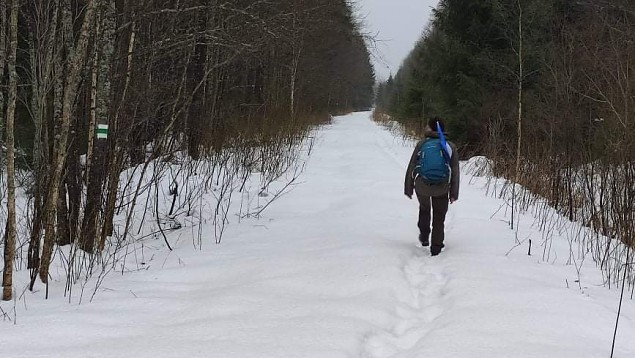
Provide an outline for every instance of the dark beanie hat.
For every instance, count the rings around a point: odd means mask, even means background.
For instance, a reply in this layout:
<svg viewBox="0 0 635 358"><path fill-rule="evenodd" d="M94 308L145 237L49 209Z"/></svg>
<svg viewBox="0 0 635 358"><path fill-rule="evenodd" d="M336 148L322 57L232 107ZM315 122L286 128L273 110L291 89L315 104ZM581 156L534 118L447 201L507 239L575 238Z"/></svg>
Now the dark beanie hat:
<svg viewBox="0 0 635 358"><path fill-rule="evenodd" d="M443 121L438 117L433 117L429 119L428 123L428 127L434 131L437 131L437 123L439 123L440 128L441 126L441 131L445 132L445 125Z"/></svg>

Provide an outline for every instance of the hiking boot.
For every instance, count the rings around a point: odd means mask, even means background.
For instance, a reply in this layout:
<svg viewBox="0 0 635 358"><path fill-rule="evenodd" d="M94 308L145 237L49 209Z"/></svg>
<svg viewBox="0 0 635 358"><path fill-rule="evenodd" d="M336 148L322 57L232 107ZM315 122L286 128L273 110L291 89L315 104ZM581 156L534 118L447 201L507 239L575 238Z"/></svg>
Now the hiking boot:
<svg viewBox="0 0 635 358"><path fill-rule="evenodd" d="M432 246L430 252L431 252L431 256L437 256L441 251L443 249L444 245L440 245L442 246Z"/></svg>
<svg viewBox="0 0 635 358"><path fill-rule="evenodd" d="M422 246L425 247L429 246L429 241L428 237L423 235L424 234L420 234L419 236L419 240Z"/></svg>

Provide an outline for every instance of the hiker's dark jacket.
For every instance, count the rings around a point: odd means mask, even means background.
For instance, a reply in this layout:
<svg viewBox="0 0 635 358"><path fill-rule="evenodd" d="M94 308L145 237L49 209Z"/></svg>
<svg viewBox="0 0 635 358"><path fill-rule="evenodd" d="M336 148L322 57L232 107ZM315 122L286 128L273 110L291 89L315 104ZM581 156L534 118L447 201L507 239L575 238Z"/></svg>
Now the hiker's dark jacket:
<svg viewBox="0 0 635 358"><path fill-rule="evenodd" d="M451 170L449 183L433 184L426 184L418 175L417 164L422 143L429 138L439 138L438 132L433 131L429 131L424 139L418 142L411 157L406 173L404 191L405 195L412 196L414 189L419 196L440 196L449 194L449 197L458 201L460 176L458 155L455 144L447 141L452 150L452 156L450 160L450 168Z"/></svg>

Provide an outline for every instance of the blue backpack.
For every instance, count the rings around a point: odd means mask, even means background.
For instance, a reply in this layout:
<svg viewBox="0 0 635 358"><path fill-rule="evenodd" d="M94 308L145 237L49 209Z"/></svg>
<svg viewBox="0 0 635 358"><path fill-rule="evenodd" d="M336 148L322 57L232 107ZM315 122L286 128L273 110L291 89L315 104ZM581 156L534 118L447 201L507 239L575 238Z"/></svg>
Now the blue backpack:
<svg viewBox="0 0 635 358"><path fill-rule="evenodd" d="M426 184L435 184L448 183L450 176L450 169L444 152L442 148L442 143L440 138L427 138L421 145L418 157L417 170L418 168L418 174Z"/></svg>

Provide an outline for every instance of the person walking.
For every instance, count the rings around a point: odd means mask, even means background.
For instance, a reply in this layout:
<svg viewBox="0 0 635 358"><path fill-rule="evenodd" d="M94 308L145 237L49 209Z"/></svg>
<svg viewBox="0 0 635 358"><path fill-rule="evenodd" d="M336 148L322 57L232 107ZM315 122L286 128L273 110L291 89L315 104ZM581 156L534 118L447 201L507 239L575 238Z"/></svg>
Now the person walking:
<svg viewBox="0 0 635 358"><path fill-rule="evenodd" d="M444 224L447 211L450 204L458 200L460 176L458 154L453 143L445 141L445 126L442 120L437 117L432 117L428 122L425 131L425 138L417 143L410 160L406 173L404 191L405 195L411 199L415 191L419 204L418 227L420 231L419 240L423 247L429 246L432 257L438 255L444 247ZM432 215L432 229L429 227ZM429 239L431 233L431 246Z"/></svg>

